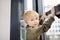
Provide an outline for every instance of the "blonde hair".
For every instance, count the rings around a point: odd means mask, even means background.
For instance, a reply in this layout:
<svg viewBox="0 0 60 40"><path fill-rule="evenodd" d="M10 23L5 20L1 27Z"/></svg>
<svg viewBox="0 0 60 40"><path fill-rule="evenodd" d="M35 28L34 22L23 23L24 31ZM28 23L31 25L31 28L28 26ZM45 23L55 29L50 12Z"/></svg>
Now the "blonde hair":
<svg viewBox="0 0 60 40"><path fill-rule="evenodd" d="M32 18L31 14L32 15L36 15L35 16L39 17L39 15L36 11L32 10L27 10L29 11L25 11L23 17L23 19L26 23L27 19Z"/></svg>

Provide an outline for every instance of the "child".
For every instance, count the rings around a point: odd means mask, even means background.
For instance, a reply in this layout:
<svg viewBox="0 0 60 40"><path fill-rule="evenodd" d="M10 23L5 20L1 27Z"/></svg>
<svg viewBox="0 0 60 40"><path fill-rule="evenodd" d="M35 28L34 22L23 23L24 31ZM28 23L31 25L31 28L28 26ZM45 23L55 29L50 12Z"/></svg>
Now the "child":
<svg viewBox="0 0 60 40"><path fill-rule="evenodd" d="M52 12L49 17L48 20L44 21L45 22L41 25L39 25L39 18L39 14L33 10L28 10L30 11L26 11L23 16L23 18L27 25L26 28L27 26L26 38L26 40L40 40L40 37L42 33L47 31L50 27L50 26L54 20L54 18L55 14ZM40 20L44 20L44 14L41 19ZM53 10L52 9L52 11L53 11Z"/></svg>

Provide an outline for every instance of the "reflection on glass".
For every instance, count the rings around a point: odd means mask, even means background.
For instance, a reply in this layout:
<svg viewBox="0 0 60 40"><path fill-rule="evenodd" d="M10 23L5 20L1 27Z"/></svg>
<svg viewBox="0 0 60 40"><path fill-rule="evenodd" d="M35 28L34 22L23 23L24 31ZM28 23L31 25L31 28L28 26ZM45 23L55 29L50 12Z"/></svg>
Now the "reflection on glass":
<svg viewBox="0 0 60 40"><path fill-rule="evenodd" d="M60 18L59 20L56 16L55 18L55 20L52 24L51 27L45 34L45 40L60 40L59 36L60 38ZM44 12L46 12L50 11L53 6L54 8L54 5L56 5L60 4L60 0L43 0L44 4L43 5L44 7L43 8Z"/></svg>

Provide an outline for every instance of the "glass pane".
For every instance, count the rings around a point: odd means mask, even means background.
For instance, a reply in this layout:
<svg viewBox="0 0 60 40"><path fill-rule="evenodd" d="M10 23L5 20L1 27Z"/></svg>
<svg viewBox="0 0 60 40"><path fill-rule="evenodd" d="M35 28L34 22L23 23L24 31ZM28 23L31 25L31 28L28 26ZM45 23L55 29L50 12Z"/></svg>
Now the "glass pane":
<svg viewBox="0 0 60 40"><path fill-rule="evenodd" d="M54 19L55 17L55 20L52 24L50 29L45 33L45 40L60 40L59 36L60 38L60 25L59 21L60 23L60 18L57 18L55 15ZM43 8L44 12L48 12L55 6L60 5L60 0L43 0L44 4L43 3ZM58 9L60 9L59 7ZM56 11L58 11L57 9Z"/></svg>

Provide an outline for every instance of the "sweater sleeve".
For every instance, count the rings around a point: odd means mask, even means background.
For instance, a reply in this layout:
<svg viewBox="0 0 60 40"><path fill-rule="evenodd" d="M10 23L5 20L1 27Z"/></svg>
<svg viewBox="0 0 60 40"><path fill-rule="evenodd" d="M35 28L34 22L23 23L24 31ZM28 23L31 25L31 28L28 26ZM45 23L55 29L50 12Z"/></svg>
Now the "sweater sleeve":
<svg viewBox="0 0 60 40"><path fill-rule="evenodd" d="M47 32L49 28L50 28L52 23L54 20L54 18L52 17L48 17L50 18L46 19L42 25L42 28L43 32Z"/></svg>

